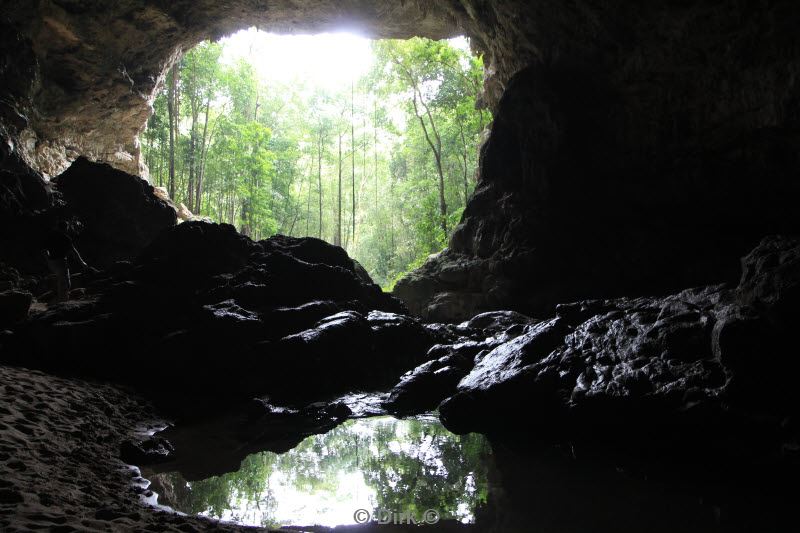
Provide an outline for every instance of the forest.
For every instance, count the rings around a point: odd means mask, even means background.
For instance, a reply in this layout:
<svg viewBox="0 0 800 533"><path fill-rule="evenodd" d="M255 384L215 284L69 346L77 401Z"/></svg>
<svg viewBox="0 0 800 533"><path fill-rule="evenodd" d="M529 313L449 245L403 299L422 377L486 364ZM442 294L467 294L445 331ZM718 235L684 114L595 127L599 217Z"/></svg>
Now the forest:
<svg viewBox="0 0 800 533"><path fill-rule="evenodd" d="M172 199L194 215L234 225L239 231L257 240L276 234L317 237L343 247L368 270L374 281L388 290L402 274L422 263L427 256L443 249L474 187L479 138L491 119L489 112L476 106L483 81L483 61L454 41L413 40L385 40L369 42L370 66L341 84L322 83L312 78L278 79L261 75L252 57L229 58L226 41L201 43L176 62L167 74L163 90L154 101L154 112L140 138L152 185L164 187Z"/></svg>

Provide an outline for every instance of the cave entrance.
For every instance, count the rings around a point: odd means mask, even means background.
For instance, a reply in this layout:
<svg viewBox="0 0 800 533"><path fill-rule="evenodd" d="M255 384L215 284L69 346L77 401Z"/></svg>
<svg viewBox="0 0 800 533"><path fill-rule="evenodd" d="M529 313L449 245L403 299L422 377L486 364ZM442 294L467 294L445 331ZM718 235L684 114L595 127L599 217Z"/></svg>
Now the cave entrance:
<svg viewBox="0 0 800 533"><path fill-rule="evenodd" d="M483 84L483 59L471 53L468 39L461 37L437 41L420 38L405 40L372 40L353 34L281 35L262 32L251 27L214 42L205 41L186 53L167 73L163 88L154 101L154 112L140 138L151 182L174 200L183 220L201 218L233 224L239 231L257 240L276 234L317 237L341 246L363 265L377 283L389 290L396 279L444 247L474 187L479 138L491 119L489 111L478 107Z"/></svg>

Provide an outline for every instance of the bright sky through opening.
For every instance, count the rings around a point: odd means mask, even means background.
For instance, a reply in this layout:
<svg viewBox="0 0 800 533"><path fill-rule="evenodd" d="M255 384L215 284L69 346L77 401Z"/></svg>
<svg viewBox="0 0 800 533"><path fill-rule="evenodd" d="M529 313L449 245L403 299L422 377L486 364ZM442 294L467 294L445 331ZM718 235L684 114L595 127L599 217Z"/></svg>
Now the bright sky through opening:
<svg viewBox="0 0 800 533"><path fill-rule="evenodd" d="M327 89L334 89L349 85L350 81L366 73L372 65L374 60L369 39L349 33L326 33L314 35L281 35L262 32L253 27L236 33L221 40L224 45L223 61L230 64L243 59L253 64L262 80L286 83L298 79L306 80L317 86ZM449 41L456 47L469 50L467 38L459 37Z"/></svg>

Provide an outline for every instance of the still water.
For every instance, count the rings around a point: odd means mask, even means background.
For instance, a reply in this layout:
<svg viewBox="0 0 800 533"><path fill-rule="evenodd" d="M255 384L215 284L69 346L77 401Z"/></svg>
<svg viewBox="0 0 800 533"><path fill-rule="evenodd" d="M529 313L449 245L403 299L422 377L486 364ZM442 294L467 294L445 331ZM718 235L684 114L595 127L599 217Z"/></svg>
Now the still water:
<svg viewBox="0 0 800 533"><path fill-rule="evenodd" d="M158 503L188 514L197 514L245 525L276 527L287 525L311 525L334 526L354 523L354 515L360 508L372 514L407 513L414 517L423 517L428 510L433 510L440 519L453 519L468 523L475 521L475 512L487 500L487 481L490 447L483 435L473 434L458 436L449 432L433 417L400 420L390 417L374 417L348 421L325 434L309 436L295 448L283 454L264 452L251 455L244 460L239 471L194 482L186 482L179 473L150 474L151 487L158 495Z"/></svg>

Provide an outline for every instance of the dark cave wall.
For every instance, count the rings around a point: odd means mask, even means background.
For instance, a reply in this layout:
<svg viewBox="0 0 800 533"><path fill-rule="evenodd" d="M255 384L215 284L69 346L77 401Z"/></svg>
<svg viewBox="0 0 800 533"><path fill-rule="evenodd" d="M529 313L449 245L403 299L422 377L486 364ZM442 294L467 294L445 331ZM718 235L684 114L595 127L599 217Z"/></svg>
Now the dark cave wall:
<svg viewBox="0 0 800 533"><path fill-rule="evenodd" d="M395 291L414 312L435 320L465 319L479 311L508 307L532 314L546 314L557 303L580 298L662 293L688 286L736 280L736 262L767 233L796 233L800 227L796 206L800 196L800 86L800 42L795 31L800 6L790 2L685 2L650 8L607 1L608 10L595 10L582 31L565 32L572 40L559 49L557 40L511 79L497 109L491 137L483 149L479 184L448 249L399 283ZM580 27L581 17L576 15L573 30Z"/></svg>

